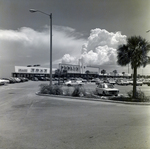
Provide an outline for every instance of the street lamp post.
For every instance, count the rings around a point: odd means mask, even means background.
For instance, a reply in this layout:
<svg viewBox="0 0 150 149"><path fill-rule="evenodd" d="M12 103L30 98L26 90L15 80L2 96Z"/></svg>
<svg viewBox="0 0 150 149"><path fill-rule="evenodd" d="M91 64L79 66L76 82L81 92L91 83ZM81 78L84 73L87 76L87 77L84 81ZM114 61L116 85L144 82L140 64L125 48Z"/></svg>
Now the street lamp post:
<svg viewBox="0 0 150 149"><path fill-rule="evenodd" d="M32 13L37 12L39 12L48 16L49 16L50 20L50 86L52 86L52 13L48 14L39 10L32 9L28 10Z"/></svg>

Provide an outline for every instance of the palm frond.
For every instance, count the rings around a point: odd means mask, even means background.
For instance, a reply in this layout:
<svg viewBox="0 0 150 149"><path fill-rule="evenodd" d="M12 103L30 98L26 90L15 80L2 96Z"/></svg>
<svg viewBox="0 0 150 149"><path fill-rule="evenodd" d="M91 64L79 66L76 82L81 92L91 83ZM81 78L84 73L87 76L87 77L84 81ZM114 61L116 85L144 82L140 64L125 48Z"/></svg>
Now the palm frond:
<svg viewBox="0 0 150 149"><path fill-rule="evenodd" d="M120 45L117 50L117 63L122 66L125 66L130 63L130 55L129 48L125 45Z"/></svg>

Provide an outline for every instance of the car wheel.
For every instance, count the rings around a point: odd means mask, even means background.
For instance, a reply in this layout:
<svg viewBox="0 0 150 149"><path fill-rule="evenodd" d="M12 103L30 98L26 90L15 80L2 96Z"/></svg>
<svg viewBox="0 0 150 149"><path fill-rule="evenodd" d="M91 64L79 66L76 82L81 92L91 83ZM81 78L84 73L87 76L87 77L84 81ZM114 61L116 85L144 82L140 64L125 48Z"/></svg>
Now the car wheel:
<svg viewBox="0 0 150 149"><path fill-rule="evenodd" d="M70 84L66 85L69 87L72 85Z"/></svg>
<svg viewBox="0 0 150 149"><path fill-rule="evenodd" d="M103 96L106 96L105 92L103 90Z"/></svg>
<svg viewBox="0 0 150 149"><path fill-rule="evenodd" d="M96 90L96 94L99 95L99 93L97 89Z"/></svg>

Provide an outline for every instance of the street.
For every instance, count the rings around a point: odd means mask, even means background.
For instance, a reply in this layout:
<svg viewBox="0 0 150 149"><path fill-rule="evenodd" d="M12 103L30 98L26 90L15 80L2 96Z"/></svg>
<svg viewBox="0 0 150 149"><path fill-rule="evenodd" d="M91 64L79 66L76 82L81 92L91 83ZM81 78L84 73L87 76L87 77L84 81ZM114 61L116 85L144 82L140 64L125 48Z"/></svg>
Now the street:
<svg viewBox="0 0 150 149"><path fill-rule="evenodd" d="M0 149L124 149L150 149L150 106L138 105L128 105L124 104L114 103L95 101L89 101L76 99L62 98L43 96L39 96L34 93L38 91L39 85L43 82L34 82L31 81L23 83L11 84L4 86L0 86ZM125 88L121 87L121 94L124 90L125 93ZM148 86L141 87L142 88L148 88ZM129 87L126 87L126 90L129 90Z"/></svg>

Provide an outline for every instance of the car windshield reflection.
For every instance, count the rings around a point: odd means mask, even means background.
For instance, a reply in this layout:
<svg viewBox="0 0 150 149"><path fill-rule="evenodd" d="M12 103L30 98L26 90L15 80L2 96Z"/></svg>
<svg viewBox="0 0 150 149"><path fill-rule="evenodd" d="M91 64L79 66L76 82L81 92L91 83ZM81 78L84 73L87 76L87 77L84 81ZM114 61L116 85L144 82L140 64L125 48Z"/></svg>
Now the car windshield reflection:
<svg viewBox="0 0 150 149"><path fill-rule="evenodd" d="M104 84L104 87L107 88L113 88L115 87L111 84Z"/></svg>

